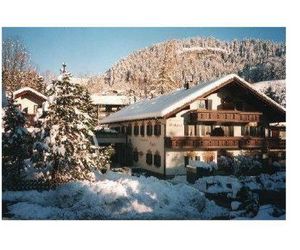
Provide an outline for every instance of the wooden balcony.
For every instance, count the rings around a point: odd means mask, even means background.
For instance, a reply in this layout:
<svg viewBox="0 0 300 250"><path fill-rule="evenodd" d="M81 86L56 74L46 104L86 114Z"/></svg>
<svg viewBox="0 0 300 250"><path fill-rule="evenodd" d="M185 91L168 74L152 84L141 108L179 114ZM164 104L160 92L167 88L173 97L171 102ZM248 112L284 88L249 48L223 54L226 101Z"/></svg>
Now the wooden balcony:
<svg viewBox="0 0 300 250"><path fill-rule="evenodd" d="M165 147L175 149L261 149L265 148L274 149L285 149L285 140L281 140L280 138L271 138L249 137L216 137L212 136L208 137L192 137L187 136L183 137L165 137Z"/></svg>
<svg viewBox="0 0 300 250"><path fill-rule="evenodd" d="M204 110L198 109L200 110L192 111L190 114L190 122L194 123L197 122L221 122L238 123L260 122L260 117L263 113L255 112L244 112L232 110Z"/></svg>
<svg viewBox="0 0 300 250"><path fill-rule="evenodd" d="M172 137L168 137L166 138L165 139L165 145L167 148L180 149L184 148L189 149L195 148L204 149L238 149L239 147L239 142L240 138L238 137Z"/></svg>
<svg viewBox="0 0 300 250"><path fill-rule="evenodd" d="M286 140L285 140L278 138L267 138L266 140L266 144L269 149L285 149L286 147Z"/></svg>
<svg viewBox="0 0 300 250"><path fill-rule="evenodd" d="M240 148L244 149L248 149L263 148L266 146L266 140L265 138L255 137L245 137L240 139Z"/></svg>

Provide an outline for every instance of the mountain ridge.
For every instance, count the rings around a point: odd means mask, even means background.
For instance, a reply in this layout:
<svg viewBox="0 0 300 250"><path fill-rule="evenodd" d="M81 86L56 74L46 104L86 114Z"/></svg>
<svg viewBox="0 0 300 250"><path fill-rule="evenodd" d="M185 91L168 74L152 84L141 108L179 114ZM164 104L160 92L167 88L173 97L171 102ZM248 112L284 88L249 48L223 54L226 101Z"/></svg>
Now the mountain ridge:
<svg viewBox="0 0 300 250"><path fill-rule="evenodd" d="M235 73L244 78L250 82L256 82L270 80L285 79L286 73L285 67L286 49L285 44L252 39L242 40L223 41L211 38L196 37L182 40L176 39L161 42L145 48L135 51L126 57L121 59L103 74L91 77L87 84L88 87L92 93L102 92L105 93L118 93L136 96L142 98L155 96L166 93L181 87L187 81L192 85L211 80L231 73Z"/></svg>

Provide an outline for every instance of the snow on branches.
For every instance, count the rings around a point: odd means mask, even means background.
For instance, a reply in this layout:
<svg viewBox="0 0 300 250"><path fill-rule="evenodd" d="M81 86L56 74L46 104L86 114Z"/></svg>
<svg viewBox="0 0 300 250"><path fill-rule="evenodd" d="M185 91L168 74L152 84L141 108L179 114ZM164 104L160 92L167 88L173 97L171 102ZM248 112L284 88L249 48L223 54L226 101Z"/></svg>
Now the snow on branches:
<svg viewBox="0 0 300 250"><path fill-rule="evenodd" d="M93 144L95 120L91 117L92 105L88 91L78 84L74 84L70 82L70 73L63 73L58 79L48 86L46 95L49 97L49 105L41 126L41 132L38 140L35 144L36 154L37 156L34 161L34 165L43 171L43 178L58 181L66 182L72 180L92 180L94 177L93 172L105 168L109 165L109 161L111 148L101 149Z"/></svg>
<svg viewBox="0 0 300 250"><path fill-rule="evenodd" d="M29 157L30 145L31 139L30 135L25 127L26 120L24 114L20 111L12 98L8 98L8 104L4 111L3 124L4 133L2 135L2 147L3 181L4 185L8 184L9 185L16 183L22 178L22 173L24 165L24 160Z"/></svg>

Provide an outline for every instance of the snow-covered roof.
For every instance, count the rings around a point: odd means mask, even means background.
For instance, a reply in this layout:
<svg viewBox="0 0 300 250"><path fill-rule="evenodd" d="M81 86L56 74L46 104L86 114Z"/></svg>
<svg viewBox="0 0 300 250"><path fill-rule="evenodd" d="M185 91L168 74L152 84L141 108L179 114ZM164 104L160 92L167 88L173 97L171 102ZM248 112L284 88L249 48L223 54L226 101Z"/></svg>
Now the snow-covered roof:
<svg viewBox="0 0 300 250"><path fill-rule="evenodd" d="M183 89L177 90L165 95L161 96L148 100L143 100L135 103L117 112L112 114L105 118L100 121L103 124L125 121L134 120L163 117L173 111L206 94L225 83L233 80L237 80L245 85L259 96L263 97L267 101L271 104L277 107L281 111L285 112L284 108L270 98L256 90L246 81L235 74L230 74L228 75L216 80L196 85L188 89Z"/></svg>
<svg viewBox="0 0 300 250"><path fill-rule="evenodd" d="M132 102L130 98L126 96L110 95L106 95L92 94L91 97L93 104L102 105L128 105Z"/></svg>
<svg viewBox="0 0 300 250"><path fill-rule="evenodd" d="M19 89L13 92L13 98L14 98L19 94L23 92L24 92L28 91L33 93L41 98L45 100L47 100L47 97L41 93L29 87L26 87Z"/></svg>

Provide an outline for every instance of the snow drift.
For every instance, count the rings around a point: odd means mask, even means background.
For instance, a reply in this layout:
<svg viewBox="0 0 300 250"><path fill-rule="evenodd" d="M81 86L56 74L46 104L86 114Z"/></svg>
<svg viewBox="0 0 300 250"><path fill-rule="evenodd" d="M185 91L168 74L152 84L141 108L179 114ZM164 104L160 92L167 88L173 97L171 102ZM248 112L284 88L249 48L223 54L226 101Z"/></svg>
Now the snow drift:
<svg viewBox="0 0 300 250"><path fill-rule="evenodd" d="M3 193L3 200L9 201L13 203L8 209L15 219L208 219L223 215L228 212L224 209L219 207L213 202L206 199L203 193L190 186L183 184L178 184L174 185L166 181L160 180L154 177L134 177L111 172L100 177L96 182L78 181L62 185L55 190L39 192L35 191L12 192L8 191Z"/></svg>

